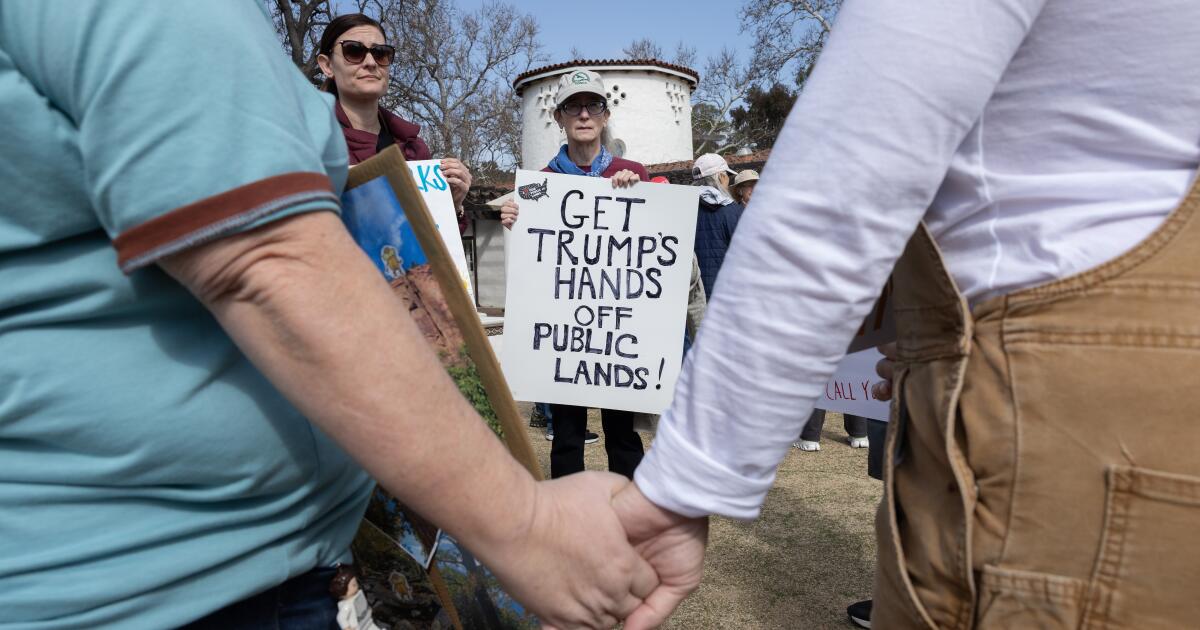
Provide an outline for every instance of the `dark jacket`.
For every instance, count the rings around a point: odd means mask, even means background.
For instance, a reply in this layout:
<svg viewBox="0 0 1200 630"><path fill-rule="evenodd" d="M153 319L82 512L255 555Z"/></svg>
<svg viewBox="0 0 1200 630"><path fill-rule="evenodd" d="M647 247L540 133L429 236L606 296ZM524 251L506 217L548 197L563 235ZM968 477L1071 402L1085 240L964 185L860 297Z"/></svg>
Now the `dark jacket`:
<svg viewBox="0 0 1200 630"><path fill-rule="evenodd" d="M427 144L418 136L421 127L381 108L379 110L382 125L387 132L384 143L380 141L380 136L366 131L354 129L339 102L338 102L335 106L335 113L347 143L350 164L355 165L375 155L378 151L393 143L401 148L406 160L427 160L432 158ZM389 133L392 142L386 142Z"/></svg>
<svg viewBox="0 0 1200 630"><path fill-rule="evenodd" d="M743 211L743 206L735 201L722 205L708 202L703 196L699 204L694 247L701 271L701 277L706 295L711 301L713 294L713 288L733 235Z"/></svg>

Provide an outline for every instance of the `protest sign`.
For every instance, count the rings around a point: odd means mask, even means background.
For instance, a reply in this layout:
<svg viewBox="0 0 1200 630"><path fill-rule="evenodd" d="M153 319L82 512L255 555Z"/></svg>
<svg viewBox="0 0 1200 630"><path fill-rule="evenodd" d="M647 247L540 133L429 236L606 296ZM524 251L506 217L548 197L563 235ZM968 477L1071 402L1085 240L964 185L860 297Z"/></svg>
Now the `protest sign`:
<svg viewBox="0 0 1200 630"><path fill-rule="evenodd" d="M874 347L847 355L839 364L833 376L827 383L815 406L822 409L856 415L888 422L890 406L888 402L875 400L871 395L872 386L883 379L876 374L875 365L883 356Z"/></svg>
<svg viewBox="0 0 1200 630"><path fill-rule="evenodd" d="M892 283L889 279L876 303L857 331L849 346L848 353L838 366L816 403L816 408L862 416L888 422L890 405L886 402L874 400L870 395L871 386L883 379L876 373L876 365L883 356L875 349L880 345L896 340L896 327L891 301Z"/></svg>
<svg viewBox="0 0 1200 630"><path fill-rule="evenodd" d="M470 273L458 228L458 219L449 185L441 171L440 160L420 160L407 163L416 184L453 261L461 282L467 292L472 304L476 303Z"/></svg>
<svg viewBox="0 0 1200 630"><path fill-rule="evenodd" d="M523 400L658 413L668 405L680 370L699 188L640 182L629 188L614 188L608 179L519 170L516 177L519 217L506 242L507 274L503 369L516 398Z"/></svg>
<svg viewBox="0 0 1200 630"><path fill-rule="evenodd" d="M519 415L456 264L454 254L463 255L455 223L436 218L425 203L429 190L436 190L441 167L424 171L406 163L397 147L391 147L353 168L342 201L344 222L352 236L385 277L463 395L536 479L543 477ZM455 542L384 491L376 489L352 546L364 588L376 619L388 625L445 617L450 625L462 629L463 621L454 604L467 596L456 591L469 587L460 580L443 579L442 571L464 555ZM478 602L480 606L507 609L515 616L525 615L523 609L511 606L511 599L499 591L487 595L495 601ZM427 177L423 191L416 175ZM413 165L436 165L436 162L417 162ZM446 227L452 229L452 238L447 237Z"/></svg>

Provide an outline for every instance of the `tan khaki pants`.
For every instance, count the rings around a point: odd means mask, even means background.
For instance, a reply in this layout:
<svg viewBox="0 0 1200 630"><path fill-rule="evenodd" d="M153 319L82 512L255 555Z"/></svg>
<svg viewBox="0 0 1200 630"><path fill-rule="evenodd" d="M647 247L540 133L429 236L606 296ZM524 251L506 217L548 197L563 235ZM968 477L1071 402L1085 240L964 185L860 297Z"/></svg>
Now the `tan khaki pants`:
<svg viewBox="0 0 1200 630"><path fill-rule="evenodd" d="M875 628L1200 628L1200 221L1196 217L1200 197L1195 188L1161 228L1130 253L1086 273L988 301L971 313L947 274L932 239L922 226L896 268L895 304L900 338L892 424L888 434L884 498L877 519L879 554L873 622Z"/></svg>

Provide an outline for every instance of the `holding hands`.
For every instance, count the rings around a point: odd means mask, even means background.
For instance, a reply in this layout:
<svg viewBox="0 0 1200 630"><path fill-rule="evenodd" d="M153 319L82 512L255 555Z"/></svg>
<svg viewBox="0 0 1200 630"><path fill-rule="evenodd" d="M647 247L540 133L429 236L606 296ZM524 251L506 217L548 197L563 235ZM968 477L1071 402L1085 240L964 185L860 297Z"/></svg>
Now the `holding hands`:
<svg viewBox="0 0 1200 630"><path fill-rule="evenodd" d="M583 472L555 480L537 483L531 515L501 538L479 544L479 550L496 550L485 557L510 594L528 606L548 629L611 628L623 622L625 630L646 630L657 627L697 587L701 579L708 527L707 518L693 519L680 516L653 505L627 478L611 473Z"/></svg>
<svg viewBox="0 0 1200 630"><path fill-rule="evenodd" d="M701 580L708 532L708 518L690 518L666 510L649 501L635 483L629 483L613 498L613 506L623 525L631 543L657 573L658 585L645 597L643 603L625 620L625 629L630 630L656 627L665 621L678 605L697 588Z"/></svg>
<svg viewBox="0 0 1200 630"><path fill-rule="evenodd" d="M511 595L527 605L548 629L612 628L646 606L645 600L659 591L660 585L654 567L631 546L613 503L615 495L632 484L624 477L611 473L583 472L560 479L537 483L531 512L527 518L516 519L522 524L508 532L506 540L494 540L478 546L480 551L493 550L485 559ZM632 629L653 627L627 623L625 627Z"/></svg>

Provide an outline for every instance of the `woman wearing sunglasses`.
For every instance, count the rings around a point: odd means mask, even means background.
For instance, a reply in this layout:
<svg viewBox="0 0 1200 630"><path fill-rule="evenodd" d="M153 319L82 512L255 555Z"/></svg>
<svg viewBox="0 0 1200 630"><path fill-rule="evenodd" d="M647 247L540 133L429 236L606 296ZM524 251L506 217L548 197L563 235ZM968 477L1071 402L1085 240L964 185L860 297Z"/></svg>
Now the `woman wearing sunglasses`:
<svg viewBox="0 0 1200 630"><path fill-rule="evenodd" d="M337 97L335 111L347 143L351 165L357 164L393 144L399 145L407 160L431 160L430 149L419 136L419 126L380 107L379 102L386 92L389 84L389 68L395 57L395 47L388 45L381 24L368 16L356 13L338 16L332 20L322 35L319 46L318 63L326 79L321 88ZM441 172L449 185L460 220L463 215L463 201L470 187L472 176L464 164L456 158L441 159Z"/></svg>
<svg viewBox="0 0 1200 630"><path fill-rule="evenodd" d="M614 156L608 148L610 136L607 126L610 116L601 75L582 68L572 68L561 76L555 99L554 119L565 133L567 142L542 171L610 178L614 188L627 187L649 179L648 172L642 164ZM551 478L557 478L584 470L584 451L587 409L583 407L551 404L550 408L554 426L554 435L551 456ZM633 427L633 412L603 408L602 419L609 470L631 478L643 455L642 441ZM501 209L502 224L510 230L517 218L519 205L510 198Z"/></svg>

